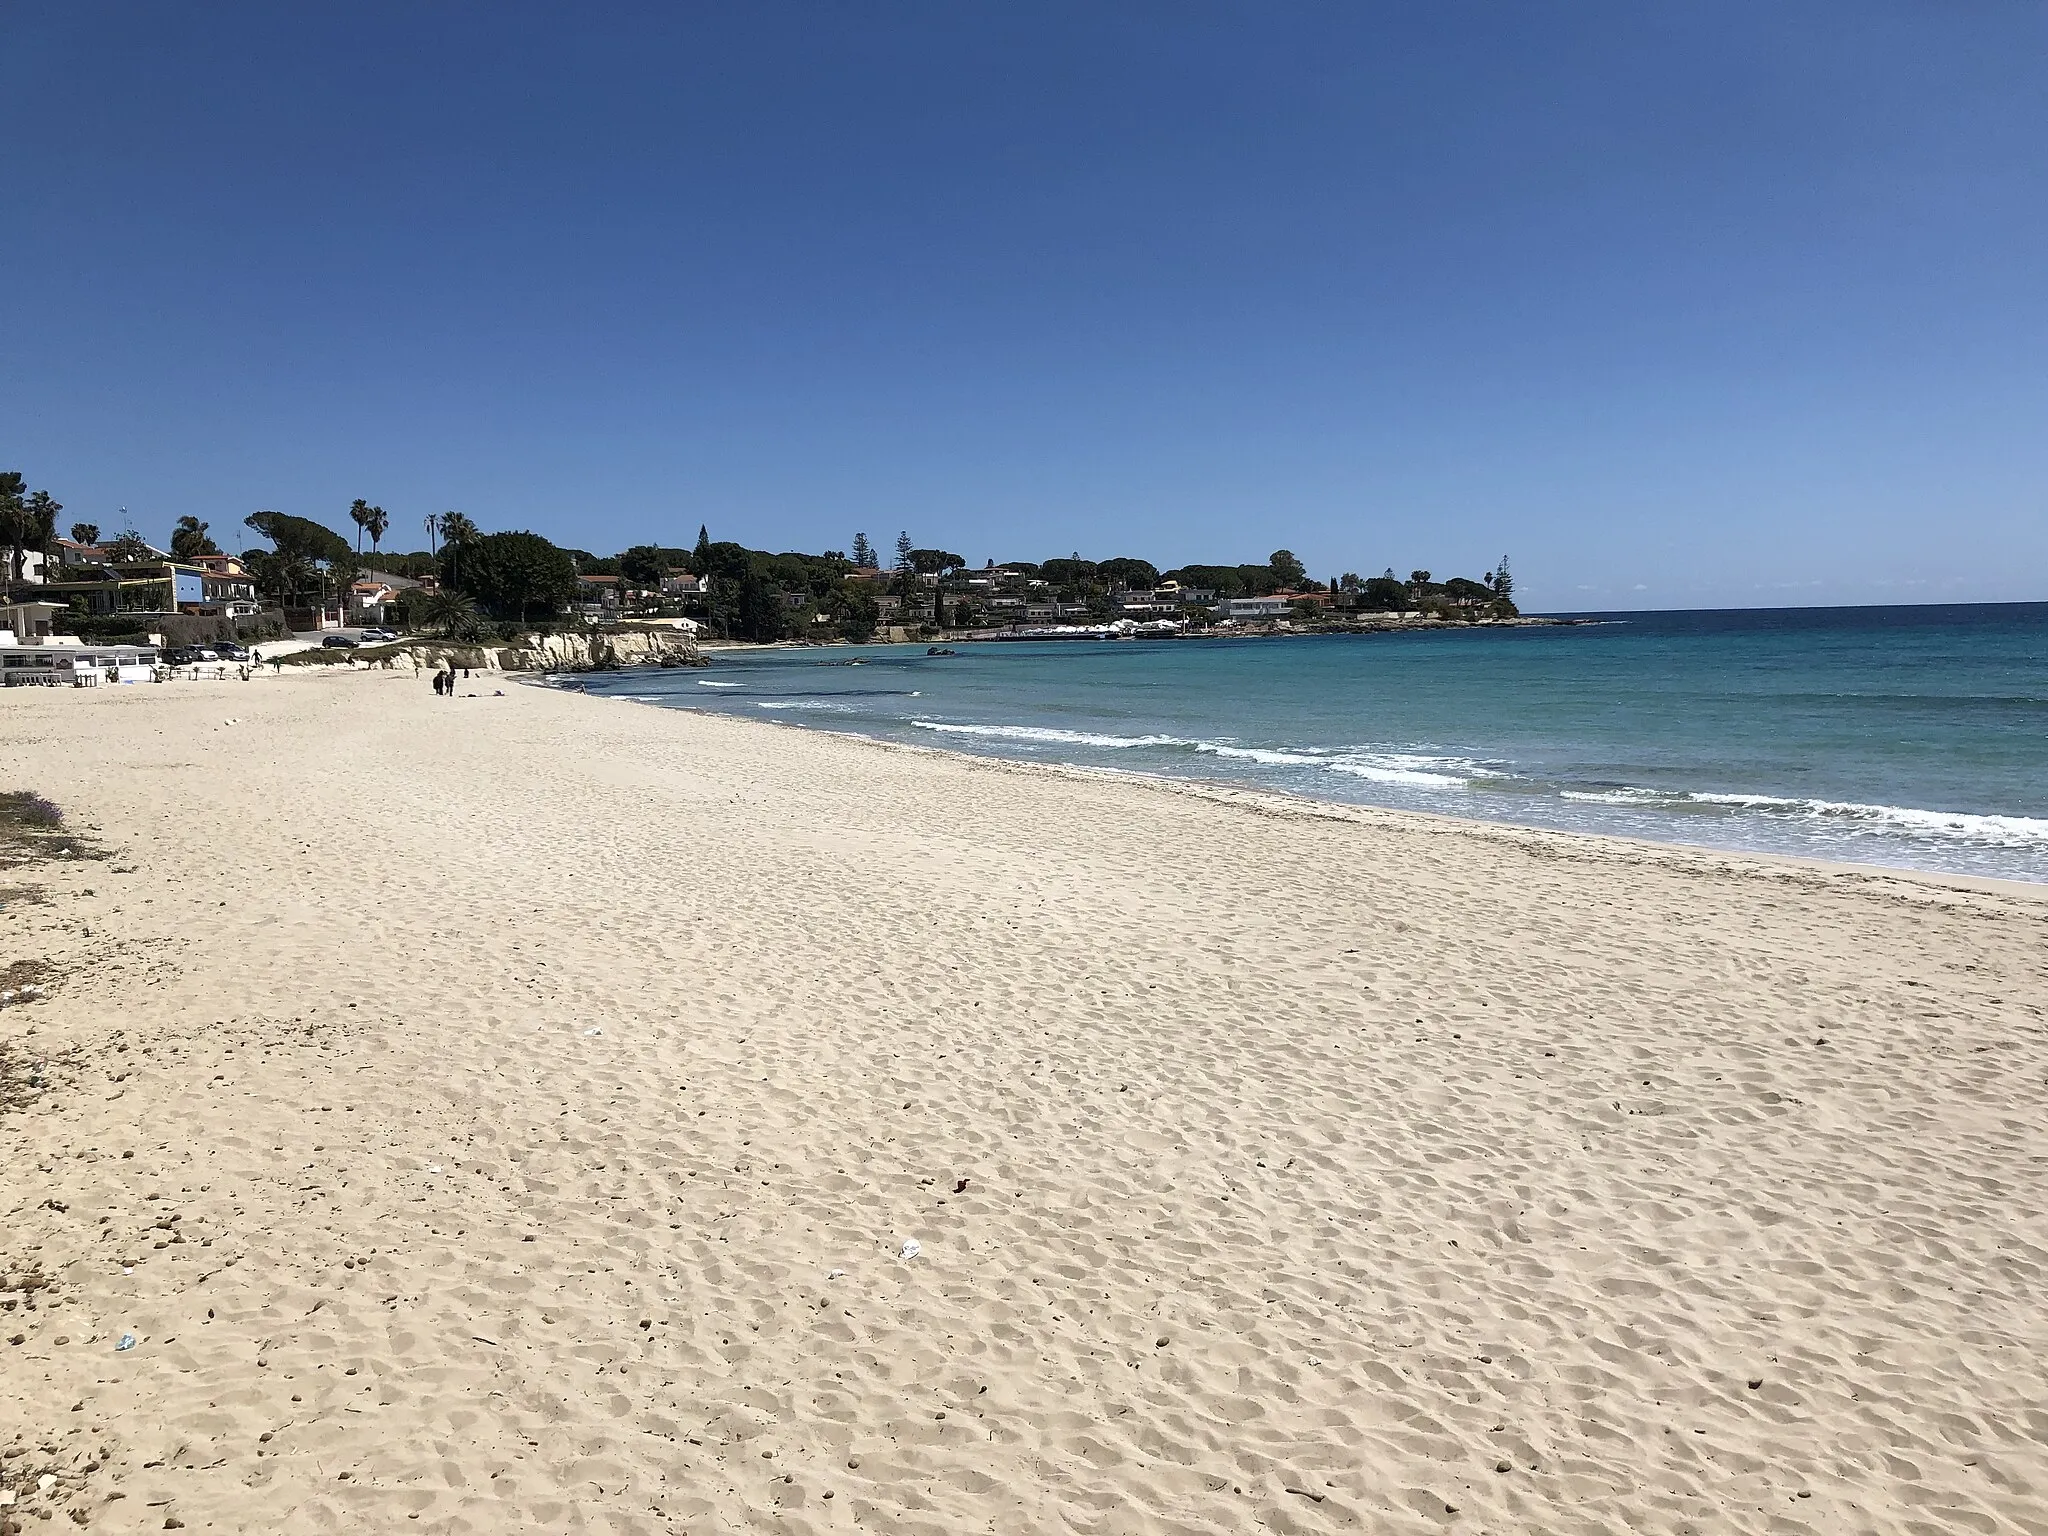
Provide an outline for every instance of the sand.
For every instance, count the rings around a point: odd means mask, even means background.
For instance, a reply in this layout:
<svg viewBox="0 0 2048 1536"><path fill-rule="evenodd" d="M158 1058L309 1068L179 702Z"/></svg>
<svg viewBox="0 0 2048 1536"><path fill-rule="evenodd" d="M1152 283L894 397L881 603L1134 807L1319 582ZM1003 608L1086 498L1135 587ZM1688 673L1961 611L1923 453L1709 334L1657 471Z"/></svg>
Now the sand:
<svg viewBox="0 0 2048 1536"><path fill-rule="evenodd" d="M0 1340L0 1471L23 1529L267 1531L621 1532L2048 1531L2048 901L2045 896L1023 768L491 682L447 702L407 675L348 675L0 697L0 783L57 799L107 856L2 873L1 960L48 962L48 996L0 1008L0 1042L45 1062L46 1089L0 1116Z"/></svg>

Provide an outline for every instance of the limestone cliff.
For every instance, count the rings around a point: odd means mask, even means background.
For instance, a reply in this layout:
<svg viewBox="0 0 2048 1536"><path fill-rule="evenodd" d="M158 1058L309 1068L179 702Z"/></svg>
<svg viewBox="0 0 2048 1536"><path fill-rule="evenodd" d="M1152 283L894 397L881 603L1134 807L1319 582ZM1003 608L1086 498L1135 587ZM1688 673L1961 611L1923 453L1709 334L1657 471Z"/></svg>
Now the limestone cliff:
<svg viewBox="0 0 2048 1536"><path fill-rule="evenodd" d="M697 666L708 665L691 637L669 629L634 629L609 632L530 634L513 644L414 643L407 647L427 667L450 665L471 670L519 672L573 672L607 670L640 665Z"/></svg>

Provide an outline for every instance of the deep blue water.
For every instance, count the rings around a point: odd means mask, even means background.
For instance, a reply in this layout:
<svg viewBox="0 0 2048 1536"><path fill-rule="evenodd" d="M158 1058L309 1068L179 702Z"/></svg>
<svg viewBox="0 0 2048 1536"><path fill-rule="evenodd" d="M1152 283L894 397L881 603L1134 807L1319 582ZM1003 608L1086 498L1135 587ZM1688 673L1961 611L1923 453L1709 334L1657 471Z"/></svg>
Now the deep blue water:
<svg viewBox="0 0 2048 1536"><path fill-rule="evenodd" d="M1592 627L1273 639L959 644L956 658L927 658L923 646L721 652L709 671L636 672L585 679L590 691L1006 757L1245 783L1310 796L1580 831L2048 882L2048 604L1610 614Z"/></svg>

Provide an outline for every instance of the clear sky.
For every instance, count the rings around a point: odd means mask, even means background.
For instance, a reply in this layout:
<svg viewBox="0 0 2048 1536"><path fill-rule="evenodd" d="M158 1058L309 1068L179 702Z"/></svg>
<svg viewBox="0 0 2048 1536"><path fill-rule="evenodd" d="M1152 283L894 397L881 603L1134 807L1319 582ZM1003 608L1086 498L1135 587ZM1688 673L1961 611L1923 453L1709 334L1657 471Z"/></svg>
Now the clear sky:
<svg viewBox="0 0 2048 1536"><path fill-rule="evenodd" d="M846 548L857 530L984 558L1139 555L1159 562L1258 560L1284 544L1322 575L1393 567L1475 575L1509 552L1527 605L1546 609L2048 598L2048 8L2029 0L1704 3L979 4L159 4L16 0L0 10L9 102L0 123L0 460L111 534L124 507L147 536L194 512L235 548L247 511L276 507L340 527L357 495L392 513L391 547L422 548L424 515L449 508L593 550L714 535L772 549Z"/></svg>

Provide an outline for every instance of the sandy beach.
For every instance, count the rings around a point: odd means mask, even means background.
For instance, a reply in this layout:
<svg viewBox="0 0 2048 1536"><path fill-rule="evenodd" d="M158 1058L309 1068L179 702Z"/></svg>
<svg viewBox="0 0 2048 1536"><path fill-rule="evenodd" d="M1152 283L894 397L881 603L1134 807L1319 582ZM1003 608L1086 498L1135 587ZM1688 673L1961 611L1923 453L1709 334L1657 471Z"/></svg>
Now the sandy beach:
<svg viewBox="0 0 2048 1536"><path fill-rule="evenodd" d="M16 1104L0 1111L0 1476L20 1530L592 1532L2048 1531L2048 892L1807 866L1002 764L479 680L450 703L407 675L350 673L233 684L0 693L0 786L52 798L100 854L0 871L0 964L47 966L44 995L0 1007Z"/></svg>

